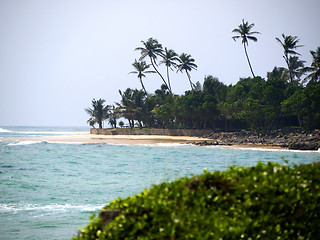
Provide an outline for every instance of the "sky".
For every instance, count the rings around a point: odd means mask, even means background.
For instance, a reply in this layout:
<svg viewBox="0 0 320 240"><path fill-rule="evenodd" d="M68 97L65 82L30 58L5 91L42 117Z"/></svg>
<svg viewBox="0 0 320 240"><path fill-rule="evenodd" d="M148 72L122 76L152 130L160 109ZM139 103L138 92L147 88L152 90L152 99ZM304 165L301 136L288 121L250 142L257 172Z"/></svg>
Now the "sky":
<svg viewBox="0 0 320 240"><path fill-rule="evenodd" d="M187 53L193 57L198 66L197 70L191 72L192 81L203 83L204 77L210 75L217 77L225 84L236 84L239 79L252 76L240 41L232 41L233 31L244 20L255 24L252 30L260 32L257 42L249 42L248 52L255 75L263 77L276 66L285 66L282 46L274 39L282 34L297 36L302 47L296 50L301 54L300 58L309 66L312 58L310 52L320 46L319 15L320 0L227 0L223 1L213 0L163 0L159 1L145 0L91 0L0 0L0 126L85 126L89 116L83 109L90 106L92 99L104 98L107 104L113 104L120 101L119 90L124 90L128 87L142 89L136 75L127 73L133 70L132 63L140 57L140 52L133 50L151 37L156 39L165 47L175 50L178 54ZM177 94L182 94L190 88L186 74L171 72L172 90ZM143 81L148 92L153 92L161 86L162 82L157 74L149 74ZM159 70L165 75L165 67L160 65Z"/></svg>

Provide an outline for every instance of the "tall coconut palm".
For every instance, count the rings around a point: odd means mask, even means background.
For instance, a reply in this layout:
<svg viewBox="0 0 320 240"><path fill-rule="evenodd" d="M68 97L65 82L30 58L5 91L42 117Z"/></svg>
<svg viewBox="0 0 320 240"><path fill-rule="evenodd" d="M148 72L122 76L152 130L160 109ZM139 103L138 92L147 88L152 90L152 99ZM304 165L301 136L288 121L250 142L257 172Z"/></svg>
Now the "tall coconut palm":
<svg viewBox="0 0 320 240"><path fill-rule="evenodd" d="M157 56L161 56L163 55L163 51L162 46L156 39L150 38L147 41L147 42L142 41L143 45L143 47L139 47L135 49L141 51L141 56L139 60L142 60L146 58L147 57L149 57L151 64L155 70L161 78L165 85L169 88L167 83L164 78L158 70L156 66L157 65L156 60Z"/></svg>
<svg viewBox="0 0 320 240"><path fill-rule="evenodd" d="M195 85L192 83L190 73L189 73L192 69L196 70L197 69L197 65L194 63L195 61L191 56L190 54L183 53L179 56L178 60L179 62L177 65L178 70L176 71L180 71L183 72L183 69L186 73L192 90L194 90Z"/></svg>
<svg viewBox="0 0 320 240"><path fill-rule="evenodd" d="M142 78L147 76L144 75L147 73L154 73L154 71L147 71L147 70L150 66L148 63L147 65L145 61L139 61L135 60L135 62L131 65L134 67L135 71L131 71L130 73L138 74L137 75L137 76L145 93L147 93L147 92L143 83Z"/></svg>
<svg viewBox="0 0 320 240"><path fill-rule="evenodd" d="M240 34L232 37L235 42L236 40L236 39L240 38L242 39L242 43L244 47L245 54L253 77L255 77L247 52L248 40L253 40L251 41L257 42L257 38L251 35L255 34L259 34L261 33L256 31L252 31L250 30L254 27L254 23L250 24L249 23L244 21L244 19L243 19L241 24L231 32L235 33Z"/></svg>
<svg viewBox="0 0 320 240"><path fill-rule="evenodd" d="M88 121L88 123L92 126L94 122L98 124L100 129L101 127L102 129L102 122L109 117L109 105L105 105L105 100L103 99L95 100L94 98L92 101L92 108L85 108L85 110L91 117Z"/></svg>
<svg viewBox="0 0 320 240"><path fill-rule="evenodd" d="M159 63L161 64L165 64L167 72L167 77L169 88L169 90L172 94L172 89L171 87L169 75L169 67L173 72L173 68L171 67L177 67L178 55L174 50L170 49L168 50L165 46L165 49L162 56L163 60Z"/></svg>
<svg viewBox="0 0 320 240"><path fill-rule="evenodd" d="M313 59L310 67L305 68L305 71L311 73L304 79L310 79L310 82L314 83L319 82L320 82L320 47L318 47L316 51L310 51L311 54Z"/></svg>
<svg viewBox="0 0 320 240"><path fill-rule="evenodd" d="M302 45L298 45L299 40L297 36L293 36L289 35L287 36L284 34L282 34L283 41L282 41L278 38L275 39L282 45L282 46L284 50L284 54L283 58L284 58L288 68L290 76L291 83L293 83L293 73L290 66L290 55L301 55L297 52L293 50L297 49L295 48L302 47Z"/></svg>

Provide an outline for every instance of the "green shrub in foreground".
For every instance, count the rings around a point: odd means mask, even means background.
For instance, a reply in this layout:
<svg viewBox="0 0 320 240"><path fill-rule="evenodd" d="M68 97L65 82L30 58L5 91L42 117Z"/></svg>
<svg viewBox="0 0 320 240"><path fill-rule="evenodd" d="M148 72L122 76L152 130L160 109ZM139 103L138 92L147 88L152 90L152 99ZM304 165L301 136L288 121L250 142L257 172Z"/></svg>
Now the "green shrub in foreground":
<svg viewBox="0 0 320 240"><path fill-rule="evenodd" d="M118 199L110 202L106 209L118 209L122 211L121 215L102 229L100 215L96 218L93 216L89 225L80 230L79 236L73 239L223 239L317 239L320 235L320 165L303 165L291 167L272 163L264 164L260 162L254 167L231 167L227 172L205 172L201 175L190 178L183 178L170 183L164 183L152 186L152 188L141 193L125 199Z"/></svg>

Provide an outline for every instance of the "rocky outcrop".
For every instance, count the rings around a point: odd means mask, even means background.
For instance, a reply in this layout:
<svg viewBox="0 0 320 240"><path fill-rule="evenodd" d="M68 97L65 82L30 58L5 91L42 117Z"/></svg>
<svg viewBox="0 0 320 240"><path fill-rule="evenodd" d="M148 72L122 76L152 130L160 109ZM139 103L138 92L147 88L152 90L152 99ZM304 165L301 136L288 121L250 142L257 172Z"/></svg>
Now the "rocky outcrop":
<svg viewBox="0 0 320 240"><path fill-rule="evenodd" d="M214 132L211 130L178 129L133 129L118 128L114 129L91 129L90 134L107 135L154 135L177 136L188 136L203 137L212 139L212 141L207 140L199 143L193 143L197 145L255 145L280 147L298 150L318 150L320 147L320 130L315 130L311 132L307 132L302 130L276 130L270 131L263 135L255 132L242 130L243 131L227 132Z"/></svg>
<svg viewBox="0 0 320 240"><path fill-rule="evenodd" d="M315 130L309 133L302 130L292 130L288 131L280 130L271 131L264 135L249 131L225 132L214 132L210 134L205 136L206 137L212 139L212 141L206 141L196 144L199 145L251 145L265 145L292 149L299 150L318 150L320 147L320 130Z"/></svg>

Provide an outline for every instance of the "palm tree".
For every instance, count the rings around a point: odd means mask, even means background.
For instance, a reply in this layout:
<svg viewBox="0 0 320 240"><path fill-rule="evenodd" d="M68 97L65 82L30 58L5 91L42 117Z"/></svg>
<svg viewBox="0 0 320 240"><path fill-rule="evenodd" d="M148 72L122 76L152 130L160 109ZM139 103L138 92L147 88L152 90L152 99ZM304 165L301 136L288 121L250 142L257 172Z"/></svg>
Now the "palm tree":
<svg viewBox="0 0 320 240"><path fill-rule="evenodd" d="M311 54L313 59L310 67L305 68L306 73L307 72L312 72L304 79L310 79L310 82L315 83L320 81L320 47L318 47L316 51L310 51Z"/></svg>
<svg viewBox="0 0 320 240"><path fill-rule="evenodd" d="M189 73L192 69L196 70L197 66L194 62L196 61L188 54L183 53L178 57L179 64L177 65L178 69L177 71L179 71L183 72L183 69L186 73L192 90L194 90L195 85L192 83L190 73Z"/></svg>
<svg viewBox="0 0 320 240"><path fill-rule="evenodd" d="M118 107L117 110L117 111L119 114L120 115L128 120L131 129L132 129L134 125L134 111L133 94L133 90L129 88L127 88L126 91L122 92L120 89L119 92L121 96L121 101L120 103L116 103Z"/></svg>
<svg viewBox="0 0 320 240"><path fill-rule="evenodd" d="M282 42L279 38L276 38L276 39L282 46L284 50L284 54L283 58L284 58L288 68L290 76L291 83L293 83L293 73L290 66L290 55L301 55L295 51L294 50L299 47L302 47L302 45L298 45L299 40L297 36L293 36L289 35L287 36L284 34L282 34L283 40Z"/></svg>
<svg viewBox="0 0 320 240"><path fill-rule="evenodd" d="M257 42L257 38L250 35L256 34L260 34L260 32L255 31L251 32L251 30L254 26L254 24L249 24L249 23L244 21L244 19L243 19L241 24L231 32L236 33L240 34L232 37L235 42L236 40L236 39L240 38L242 39L242 43L244 47L245 54L253 77L255 77L250 61L248 55L247 51L246 46L248 46L248 40L253 40L251 41Z"/></svg>
<svg viewBox="0 0 320 240"><path fill-rule="evenodd" d="M170 49L168 50L165 46L165 49L163 55L162 54L163 60L159 63L161 64L165 64L167 69L167 76L169 88L169 90L172 94L172 90L170 82L169 73L169 68L173 71L172 67L176 67L177 66L176 61L178 61L178 55L174 50Z"/></svg>
<svg viewBox="0 0 320 240"><path fill-rule="evenodd" d="M145 73L154 73L154 71L145 71L151 66L145 63L147 62L143 61L139 61L135 60L135 61L132 65L135 69L137 71L132 71L129 73L133 73L138 74L137 76L142 86L142 87L146 94L147 92L143 83L142 78L145 77Z"/></svg>
<svg viewBox="0 0 320 240"><path fill-rule="evenodd" d="M95 128L95 126L94 126L96 122L95 121L93 118L91 118L87 120L87 124L88 124L93 128Z"/></svg>
<svg viewBox="0 0 320 240"><path fill-rule="evenodd" d="M100 129L101 127L102 129L102 124L103 120L107 119L109 115L109 105L104 106L105 100L103 99L95 100L94 98L92 101L92 108L85 108L85 110L91 117L88 121L88 122L91 126L95 123L98 123Z"/></svg>
<svg viewBox="0 0 320 240"><path fill-rule="evenodd" d="M301 60L296 56L290 56L289 59L289 67L290 67L288 71L291 78L291 75L293 80L297 85L300 83L301 77L304 71L304 65L305 61Z"/></svg>
<svg viewBox="0 0 320 240"><path fill-rule="evenodd" d="M149 57L150 59L151 64L156 72L158 73L165 85L169 88L168 85L163 77L156 67L156 60L157 56L161 56L163 55L163 51L161 43L160 45L157 40L152 38L148 38L147 42L142 41L143 45L143 47L139 47L135 49L141 51L141 56L139 60L143 60L144 58Z"/></svg>
<svg viewBox="0 0 320 240"><path fill-rule="evenodd" d="M142 127L142 121L143 121L145 117L144 106L147 95L143 90L141 90L126 88L128 89L124 92L119 91L120 95L122 96L121 103L115 103L119 106L117 112L129 121L130 128L134 128L134 120L138 120L140 128Z"/></svg>
<svg viewBox="0 0 320 240"><path fill-rule="evenodd" d="M147 97L147 93L146 93L141 90L134 89L136 90L133 91L133 95L134 113L134 118L138 121L140 129L141 127L142 129L142 121L145 119L146 113L144 110L145 106L145 101Z"/></svg>

